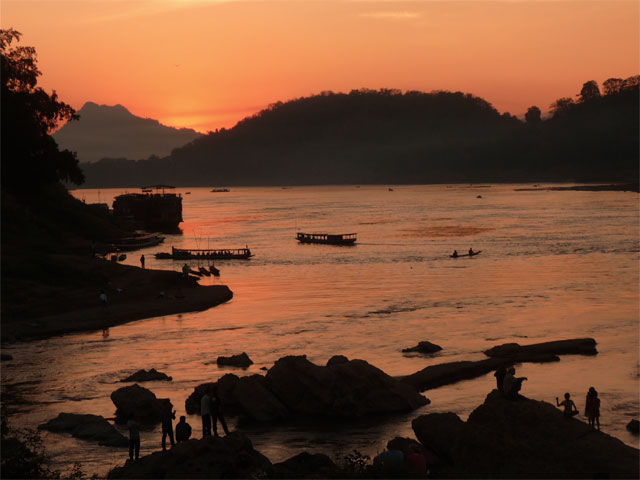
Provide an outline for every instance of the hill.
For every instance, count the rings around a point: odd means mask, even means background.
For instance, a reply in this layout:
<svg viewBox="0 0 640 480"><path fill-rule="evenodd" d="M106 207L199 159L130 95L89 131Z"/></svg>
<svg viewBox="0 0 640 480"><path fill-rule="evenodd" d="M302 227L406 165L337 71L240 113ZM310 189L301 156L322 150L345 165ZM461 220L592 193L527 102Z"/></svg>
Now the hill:
<svg viewBox="0 0 640 480"><path fill-rule="evenodd" d="M79 121L68 123L52 135L61 148L76 151L80 162L91 162L106 158L114 158L123 157L133 159L149 158L152 154L159 157L169 155L173 149L188 143L203 135L188 128L177 129L160 124L157 120L135 116L121 105L110 106L87 102L77 113L80 117Z"/></svg>
<svg viewBox="0 0 640 480"><path fill-rule="evenodd" d="M443 183L489 181L614 181L638 178L638 91L637 76L615 91L578 100L560 99L554 105L553 116L545 120L531 113L526 123L506 113L501 114L484 99L459 92L402 92L395 90L354 90L347 94L329 92L273 105L251 117L246 118L229 130L221 129L175 150L165 158L133 162L123 159L107 159L84 167L88 187L129 186L167 182L185 186L240 185L408 183Z"/></svg>

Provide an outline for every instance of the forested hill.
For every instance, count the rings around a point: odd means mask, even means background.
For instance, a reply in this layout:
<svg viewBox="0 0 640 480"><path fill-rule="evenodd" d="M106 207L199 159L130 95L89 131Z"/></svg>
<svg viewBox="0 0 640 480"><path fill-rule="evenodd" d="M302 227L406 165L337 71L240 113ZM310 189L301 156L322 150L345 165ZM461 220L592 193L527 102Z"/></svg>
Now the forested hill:
<svg viewBox="0 0 640 480"><path fill-rule="evenodd" d="M135 162L123 159L105 159L84 167L88 186L138 186L156 183L197 186L466 182L485 181L612 181L638 177L638 80L634 77L623 81L601 94L596 82L586 82L594 89L578 94L578 100L560 99L552 105L553 117L541 121L538 107L530 108L525 123L507 113L501 114L483 99L458 92L414 92L357 90L349 93L328 93L275 104L229 129L213 132L173 151L169 157Z"/></svg>

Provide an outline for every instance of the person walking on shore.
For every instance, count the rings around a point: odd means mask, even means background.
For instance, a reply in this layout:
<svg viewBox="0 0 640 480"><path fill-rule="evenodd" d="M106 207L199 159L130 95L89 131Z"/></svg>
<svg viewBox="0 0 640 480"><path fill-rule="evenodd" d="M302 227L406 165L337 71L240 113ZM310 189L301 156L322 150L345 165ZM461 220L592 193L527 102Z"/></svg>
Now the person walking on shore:
<svg viewBox="0 0 640 480"><path fill-rule="evenodd" d="M597 423L597 429L600 430L599 415L600 417L600 399L598 398L598 394L594 387L590 387L586 397L585 414L588 418L588 422L592 429L595 429Z"/></svg>
<svg viewBox="0 0 640 480"><path fill-rule="evenodd" d="M179 422L175 427L176 441L178 443L186 441L190 438L192 431L191 427L186 421L186 417L181 415Z"/></svg>
<svg viewBox="0 0 640 480"><path fill-rule="evenodd" d="M140 258L141 268L144 269L145 269L145 258L144 254L143 255L142 254Z"/></svg>
<svg viewBox="0 0 640 480"><path fill-rule="evenodd" d="M127 421L127 426L129 430L129 456L130 460L134 460L134 453L135 455L135 460L139 459L140 444L139 425L133 418Z"/></svg>
<svg viewBox="0 0 640 480"><path fill-rule="evenodd" d="M217 425L218 419L225 433L227 436L229 433L226 422L223 415L221 401L216 391L213 392L212 409L212 419L214 436L218 437Z"/></svg>
<svg viewBox="0 0 640 480"><path fill-rule="evenodd" d="M558 397L556 397L556 403L558 407L564 407L563 413L567 418L571 418L579 413L575 404L570 398L570 393L565 393L564 398L566 399L560 403Z"/></svg>
<svg viewBox="0 0 640 480"><path fill-rule="evenodd" d="M207 390L201 399L201 406L202 428L202 434L203 438L206 436L211 436L211 399Z"/></svg>
<svg viewBox="0 0 640 480"><path fill-rule="evenodd" d="M166 449L166 438L168 435L170 442L172 448L175 445L172 422L175 417L175 410L171 411L171 406L167 406L163 412L162 417L162 450L165 451Z"/></svg>

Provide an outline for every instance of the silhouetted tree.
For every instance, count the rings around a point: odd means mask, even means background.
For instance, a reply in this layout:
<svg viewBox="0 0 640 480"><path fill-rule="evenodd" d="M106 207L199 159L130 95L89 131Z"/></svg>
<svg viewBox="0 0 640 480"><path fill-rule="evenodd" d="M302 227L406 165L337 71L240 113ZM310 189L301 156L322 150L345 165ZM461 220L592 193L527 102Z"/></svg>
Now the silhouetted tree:
<svg viewBox="0 0 640 480"><path fill-rule="evenodd" d="M611 78L606 80L603 84L604 95L609 95L614 94L620 92L623 86L623 80L620 78Z"/></svg>
<svg viewBox="0 0 640 480"><path fill-rule="evenodd" d="M566 113L573 107L574 103L573 99L567 97L563 97L558 99L550 105L550 109L554 116L558 116Z"/></svg>
<svg viewBox="0 0 640 480"><path fill-rule="evenodd" d="M78 118L72 108L64 102L59 101L55 91L50 95L36 84L41 73L37 68L36 53L34 47L12 46L13 41L19 41L21 34L13 29L0 30L1 78L1 86L0 93L2 101L1 121L2 125L1 151L2 155L2 188L12 191L21 191L26 186L41 186L63 180L78 184L83 183L84 177L74 153L67 150L60 151L56 142L49 134L61 122Z"/></svg>
<svg viewBox="0 0 640 480"><path fill-rule="evenodd" d="M525 115L525 119L528 124L536 124L540 122L541 120L541 113L540 109L536 106L531 106L527 111Z"/></svg>
<svg viewBox="0 0 640 480"><path fill-rule="evenodd" d="M623 89L625 90L636 89L639 87L640 83L640 75L636 75L634 76L628 77L628 78L624 80L622 88Z"/></svg>
<svg viewBox="0 0 640 480"><path fill-rule="evenodd" d="M581 102L587 102L599 98L601 95L597 82L593 80L586 82L583 85L583 86L579 95Z"/></svg>

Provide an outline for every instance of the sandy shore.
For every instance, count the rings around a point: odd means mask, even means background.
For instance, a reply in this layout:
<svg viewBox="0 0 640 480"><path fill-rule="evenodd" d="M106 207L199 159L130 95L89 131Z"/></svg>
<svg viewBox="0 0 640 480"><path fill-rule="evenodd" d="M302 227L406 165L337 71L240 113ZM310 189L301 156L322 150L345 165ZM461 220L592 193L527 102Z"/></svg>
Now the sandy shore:
<svg viewBox="0 0 640 480"><path fill-rule="evenodd" d="M65 258L87 274L87 279L79 285L56 288L35 286L26 293L22 308L17 304L9 311L4 312L1 329L3 342L41 338L83 331L95 331L141 319L193 311L202 311L230 300L234 294L226 285L200 286L194 277L185 278L181 273L161 270L145 270L100 259L90 259L75 257ZM108 301L105 306L98 297L103 289L107 295Z"/></svg>

